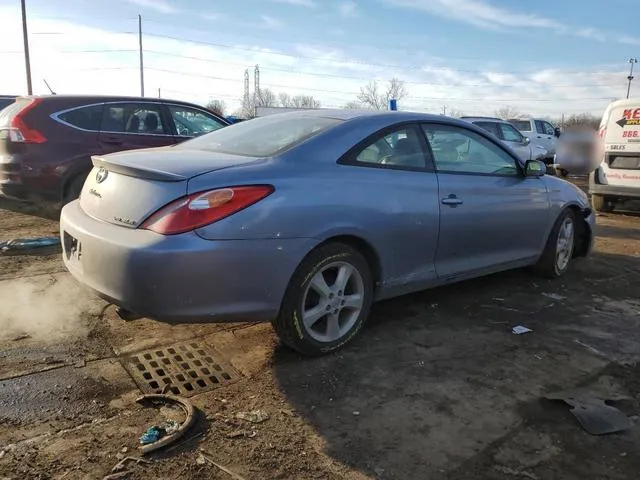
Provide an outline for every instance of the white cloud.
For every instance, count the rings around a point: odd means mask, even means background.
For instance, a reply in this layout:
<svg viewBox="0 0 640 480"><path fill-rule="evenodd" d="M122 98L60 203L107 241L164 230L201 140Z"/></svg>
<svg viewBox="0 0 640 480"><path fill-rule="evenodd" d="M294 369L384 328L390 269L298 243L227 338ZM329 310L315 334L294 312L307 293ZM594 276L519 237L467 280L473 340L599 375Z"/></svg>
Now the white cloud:
<svg viewBox="0 0 640 480"><path fill-rule="evenodd" d="M270 1L278 3L282 3L287 4L294 6L313 8L317 7L317 4L315 0L268 0Z"/></svg>
<svg viewBox="0 0 640 480"><path fill-rule="evenodd" d="M232 112L240 106L245 68L250 70L252 90L254 66L260 65L261 87L292 94L311 94L326 107L339 107L355 99L360 88L373 78L383 82L394 76L404 80L410 96L400 102L400 109L440 112L443 106L470 114L493 114L494 110L506 105L531 114L549 116L586 112L600 113L609 101L626 93L627 66L622 62L616 71L594 71L594 67L574 71L531 66L528 72L513 72L518 67L494 65L470 71L444 67L442 60L424 62L422 68L407 66L420 60L405 61L385 58L384 51L375 57L357 56L338 48L294 44L289 50L272 50L245 40L243 44L226 41L227 47L201 44L148 35L144 37L145 53L145 83L147 95L155 96L159 87L163 97L180 99L202 104L213 98L224 100ZM32 32L66 32L61 35L31 35L32 75L35 93L49 93L42 79L46 79L59 94L94 94L139 95L139 78L136 35L115 33L69 21L48 20L35 17L30 22ZM19 11L0 6L0 61L6 74L0 75L0 93L25 93L25 79ZM130 50L122 52L76 52L79 50ZM396 67L371 64L396 64Z"/></svg>
<svg viewBox="0 0 640 480"><path fill-rule="evenodd" d="M534 14L521 12L496 6L488 0L381 0L385 3L393 6L417 10L427 13L489 30L529 28L536 29L545 29L561 35L570 35L602 42L610 41L629 44L640 45L640 38L625 36L590 27L578 27L566 24L555 19Z"/></svg>
<svg viewBox="0 0 640 480"><path fill-rule="evenodd" d="M352 17L357 16L357 5L355 1L351 0L347 0L342 2L338 5L338 10L341 16L346 17Z"/></svg>
<svg viewBox="0 0 640 480"><path fill-rule="evenodd" d="M158 12L167 14L172 13L176 13L177 9L170 3L166 0L126 0L127 2L140 7L147 8L158 11Z"/></svg>
<svg viewBox="0 0 640 480"><path fill-rule="evenodd" d="M283 27L284 23L280 20L271 16L267 15L262 15L261 18L261 25L263 28L272 29L279 29Z"/></svg>

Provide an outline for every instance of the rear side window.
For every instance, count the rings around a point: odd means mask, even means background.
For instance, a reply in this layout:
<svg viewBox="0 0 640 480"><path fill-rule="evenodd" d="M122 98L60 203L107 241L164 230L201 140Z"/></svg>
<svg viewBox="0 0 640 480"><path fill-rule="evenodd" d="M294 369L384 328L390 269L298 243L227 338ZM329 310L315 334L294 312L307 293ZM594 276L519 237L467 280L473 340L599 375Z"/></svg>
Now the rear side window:
<svg viewBox="0 0 640 480"><path fill-rule="evenodd" d="M122 103L120 104L105 104L101 129L103 132L136 134L151 135L168 135L170 132L162 118L161 109L161 105L157 104L133 103Z"/></svg>
<svg viewBox="0 0 640 480"><path fill-rule="evenodd" d="M85 130L98 132L100 128L103 111L103 104L95 105L77 108L69 111L63 112L57 115L58 119L74 127Z"/></svg>
<svg viewBox="0 0 640 480"><path fill-rule="evenodd" d="M474 124L487 131L491 133L498 138L501 138L497 123L495 122L474 122Z"/></svg>
<svg viewBox="0 0 640 480"><path fill-rule="evenodd" d="M531 131L531 125L530 121L522 120L510 120L509 123L510 123L521 132L527 132Z"/></svg>

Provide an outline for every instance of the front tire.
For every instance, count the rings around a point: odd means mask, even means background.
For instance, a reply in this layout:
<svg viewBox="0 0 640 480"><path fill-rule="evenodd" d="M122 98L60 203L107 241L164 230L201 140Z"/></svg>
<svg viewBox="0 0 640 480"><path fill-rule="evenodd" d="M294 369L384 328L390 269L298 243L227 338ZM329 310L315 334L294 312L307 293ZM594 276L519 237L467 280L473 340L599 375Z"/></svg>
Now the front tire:
<svg viewBox="0 0 640 480"><path fill-rule="evenodd" d="M543 277L552 279L560 277L564 275L568 269L572 259L575 247L577 230L576 225L576 218L572 210L568 209L563 211L556 221L547 241L543 254L534 268L536 272Z"/></svg>
<svg viewBox="0 0 640 480"><path fill-rule="evenodd" d="M611 213L614 209L614 204L609 200L605 197L601 195L592 195L592 200L591 198L593 208L598 212L607 213Z"/></svg>
<svg viewBox="0 0 640 480"><path fill-rule="evenodd" d="M272 323L282 342L302 354L312 356L322 355L341 348L353 339L363 326L369 314L373 298L373 281L370 267L364 257L355 249L342 243L331 243L315 249L303 260L292 277L284 297L279 315Z"/></svg>

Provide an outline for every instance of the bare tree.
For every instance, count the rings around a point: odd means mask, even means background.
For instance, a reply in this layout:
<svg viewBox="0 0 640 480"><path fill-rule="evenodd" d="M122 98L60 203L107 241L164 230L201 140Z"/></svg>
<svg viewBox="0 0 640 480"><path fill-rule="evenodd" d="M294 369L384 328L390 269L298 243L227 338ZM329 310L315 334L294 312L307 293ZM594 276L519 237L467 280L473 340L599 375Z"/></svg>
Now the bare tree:
<svg viewBox="0 0 640 480"><path fill-rule="evenodd" d="M280 106L290 108L319 108L321 104L313 96L307 95L300 95L292 96L284 92L282 92L278 95Z"/></svg>
<svg viewBox="0 0 640 480"><path fill-rule="evenodd" d="M313 98L315 97L308 95L298 95L291 98L291 103L294 108L307 108L312 109L320 107L321 103Z"/></svg>
<svg viewBox="0 0 640 480"><path fill-rule="evenodd" d="M450 109L447 113L449 117L456 118L460 118L464 116L465 115L462 111L454 109Z"/></svg>
<svg viewBox="0 0 640 480"><path fill-rule="evenodd" d="M516 108L515 108L508 105L504 107L495 111L494 113L496 117L506 120L513 119L523 118L525 116L519 112Z"/></svg>
<svg viewBox="0 0 640 480"><path fill-rule="evenodd" d="M291 107L292 105L292 101L291 97L288 93L282 92L280 92L278 98L279 96L279 101L281 106L284 107Z"/></svg>
<svg viewBox="0 0 640 480"><path fill-rule="evenodd" d="M562 119L554 120L551 122L555 125L560 126L566 130L570 130L587 128L597 130L599 127L601 119L588 113L584 113L580 114L576 114L566 117L563 122Z"/></svg>
<svg viewBox="0 0 640 480"><path fill-rule="evenodd" d="M350 102L349 102L343 106L343 109L353 110L357 110L365 108L360 102L356 101L352 101Z"/></svg>
<svg viewBox="0 0 640 480"><path fill-rule="evenodd" d="M256 94L256 107L273 107L277 106L278 102L276 94L271 90L266 88L264 89L260 89Z"/></svg>
<svg viewBox="0 0 640 480"><path fill-rule="evenodd" d="M211 100L211 101L207 103L206 108L216 114L220 116L225 116L226 109L226 105L224 101L220 100Z"/></svg>
<svg viewBox="0 0 640 480"><path fill-rule="evenodd" d="M408 94L403 82L396 78L392 78L389 82L386 89L382 90L376 80L372 80L365 87L361 87L360 92L357 97L359 103L366 107L376 110L388 109L389 100L393 99L400 100L406 97Z"/></svg>

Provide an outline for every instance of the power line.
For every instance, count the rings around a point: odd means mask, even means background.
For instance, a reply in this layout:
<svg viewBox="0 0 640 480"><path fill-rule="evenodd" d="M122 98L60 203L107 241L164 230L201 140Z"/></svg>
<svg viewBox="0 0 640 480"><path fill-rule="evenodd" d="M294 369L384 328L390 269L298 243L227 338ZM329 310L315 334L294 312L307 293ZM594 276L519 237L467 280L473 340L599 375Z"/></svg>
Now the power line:
<svg viewBox="0 0 640 480"><path fill-rule="evenodd" d="M564 99L517 98L503 99L498 99L482 98L482 99L450 97L433 97L407 96L406 99L429 100L445 100L466 101L471 102L475 101L484 102L490 101L501 102L520 102L524 101L537 102L581 101L610 99L610 97L591 97ZM357 95L361 92L322 89L305 86L284 85L280 84L269 83L262 85L272 88L280 88L291 89L348 95ZM186 76L227 81L237 83L242 83L243 81L239 79L224 77L219 77L189 72L153 67L146 67L150 70Z"/></svg>
<svg viewBox="0 0 640 480"><path fill-rule="evenodd" d="M373 79L370 77L360 77L325 73L309 72L305 72L275 67L268 67L268 71L273 71L325 78L350 79L354 80L369 81ZM170 53L154 50L145 49L146 53L177 58L181 58L204 62L239 66L244 67L249 66L245 63L209 59L201 57ZM403 81L403 83L408 84L431 86L441 86L450 87L454 86L473 87L500 88L523 88L519 85L499 85L493 84L447 83L439 83L412 81ZM544 84L545 87L564 88L597 87L597 86L610 87L615 87L615 85L594 83L592 84L578 84L574 85L562 84Z"/></svg>
<svg viewBox="0 0 640 480"><path fill-rule="evenodd" d="M330 58L319 56L294 54L277 51L273 51L255 47L244 47L235 45L191 39L149 32L145 32L145 36L167 39L180 42L224 48L232 50L237 50L284 57L296 59L330 61L335 63L350 64L374 67L403 69L424 71L425 69L437 71L439 70L461 72L477 73L480 69L468 69L454 68L448 65L422 65L392 64L374 63L358 60L342 58ZM562 75L573 74L579 75L592 74L616 74L621 71L602 70L586 71L582 69L561 70ZM497 73L506 74L538 73L540 69L530 70L501 70ZM36 32L33 34L48 35L64 35L69 32ZM117 34L138 34L138 32L127 31L127 32L110 31L110 33ZM546 70L558 70L554 68L551 69L547 68Z"/></svg>

